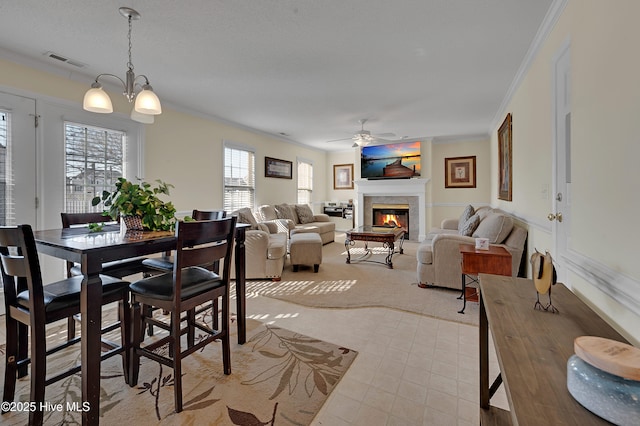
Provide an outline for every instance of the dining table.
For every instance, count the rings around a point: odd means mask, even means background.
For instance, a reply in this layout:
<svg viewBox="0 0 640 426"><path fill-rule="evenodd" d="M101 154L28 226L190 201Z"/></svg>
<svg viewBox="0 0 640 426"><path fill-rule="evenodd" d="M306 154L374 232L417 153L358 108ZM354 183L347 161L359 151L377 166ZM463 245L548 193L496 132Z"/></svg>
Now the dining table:
<svg viewBox="0 0 640 426"><path fill-rule="evenodd" d="M170 251L176 248L176 240L175 233L171 231L126 231L117 225L106 225L100 232L88 232L86 228L72 228L34 231L34 236L39 254L44 254L79 264L84 276L81 287L81 382L82 406L89 408L82 411L82 425L98 425L100 416L100 376L102 293L102 285L100 277L102 263ZM245 272L246 268L245 249L246 224L237 223L235 233L235 274L238 344L246 343L246 333Z"/></svg>

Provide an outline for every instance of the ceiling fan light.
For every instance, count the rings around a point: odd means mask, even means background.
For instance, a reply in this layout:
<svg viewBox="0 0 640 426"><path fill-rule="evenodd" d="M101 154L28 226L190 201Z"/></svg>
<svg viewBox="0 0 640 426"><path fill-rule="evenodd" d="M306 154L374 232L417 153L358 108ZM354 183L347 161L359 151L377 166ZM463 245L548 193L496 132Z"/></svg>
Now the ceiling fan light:
<svg viewBox="0 0 640 426"><path fill-rule="evenodd" d="M111 100L107 93L103 90L101 85L97 82L92 84L91 88L85 93L83 103L83 109L87 111L98 113L113 113L113 108Z"/></svg>
<svg viewBox="0 0 640 426"><path fill-rule="evenodd" d="M143 86L143 88L137 95L135 101L135 105L134 109L138 112L144 114L158 115L162 113L161 105L159 99L152 89L150 85L147 84Z"/></svg>
<svg viewBox="0 0 640 426"><path fill-rule="evenodd" d="M137 111L136 111L134 107L131 112L130 118L135 121L140 123L147 124L153 124L154 122L154 115L148 114L144 114Z"/></svg>

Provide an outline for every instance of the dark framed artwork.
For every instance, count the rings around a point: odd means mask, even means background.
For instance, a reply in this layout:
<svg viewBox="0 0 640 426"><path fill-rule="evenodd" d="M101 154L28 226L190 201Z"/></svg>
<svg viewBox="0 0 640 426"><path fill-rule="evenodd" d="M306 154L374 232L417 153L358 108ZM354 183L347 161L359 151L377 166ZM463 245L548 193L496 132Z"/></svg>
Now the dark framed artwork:
<svg viewBox="0 0 640 426"><path fill-rule="evenodd" d="M353 179L354 169L354 164L342 164L338 165L333 165L333 175L334 189L354 189Z"/></svg>
<svg viewBox="0 0 640 426"><path fill-rule="evenodd" d="M445 188L476 188L476 156L470 156L466 157L457 157L445 158Z"/></svg>
<svg viewBox="0 0 640 426"><path fill-rule="evenodd" d="M292 179L292 162L290 161L277 159L269 157L265 157L265 177L272 177L277 178Z"/></svg>
<svg viewBox="0 0 640 426"><path fill-rule="evenodd" d="M512 199L512 118L511 113L509 113L500 127L498 131L499 171L499 185L498 198L502 200L511 201Z"/></svg>

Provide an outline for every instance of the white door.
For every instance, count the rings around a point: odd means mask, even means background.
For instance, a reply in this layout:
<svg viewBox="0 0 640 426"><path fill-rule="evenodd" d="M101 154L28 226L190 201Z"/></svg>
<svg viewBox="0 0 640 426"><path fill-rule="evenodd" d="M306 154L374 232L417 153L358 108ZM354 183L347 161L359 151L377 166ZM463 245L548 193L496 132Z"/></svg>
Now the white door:
<svg viewBox="0 0 640 426"><path fill-rule="evenodd" d="M36 112L34 99L4 93L0 92L0 148L1 152L0 165L0 184L2 192L2 204L0 218L0 225L30 224L36 230L36 128L35 124Z"/></svg>
<svg viewBox="0 0 640 426"><path fill-rule="evenodd" d="M570 287L570 284L566 282L566 268L565 261L571 238L571 173L571 90L570 49L568 45L559 52L554 63L554 148L555 152L554 159L554 195L552 211L547 218L552 221L552 231L554 243L554 251L552 255L556 262L559 281Z"/></svg>

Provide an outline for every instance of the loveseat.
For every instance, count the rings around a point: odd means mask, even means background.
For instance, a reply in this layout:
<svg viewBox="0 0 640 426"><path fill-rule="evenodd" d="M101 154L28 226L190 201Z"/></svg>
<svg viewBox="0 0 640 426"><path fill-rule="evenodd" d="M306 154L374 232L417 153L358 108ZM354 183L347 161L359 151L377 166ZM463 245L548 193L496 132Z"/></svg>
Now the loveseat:
<svg viewBox="0 0 640 426"><path fill-rule="evenodd" d="M287 253L288 234L281 229L287 226L286 223L278 225L278 221L273 221L266 223L258 222L249 208L243 208L230 213L236 216L239 223L246 223L251 226L246 232L245 246L246 260L246 279L260 279L269 278L276 281L280 280L282 273ZM235 277L235 270L232 270L232 276ZM235 265L233 261L231 265Z"/></svg>
<svg viewBox="0 0 640 426"><path fill-rule="evenodd" d="M512 276L518 276L527 238L527 230L522 226L510 215L503 211L484 206L475 209L469 204L458 219L446 219L442 221L440 228L433 228L419 246L417 252L417 276L420 286L432 286L443 287L461 290L461 257L458 246L463 243L470 244L475 244L475 238L488 238L490 245L503 247L512 254Z"/></svg>
<svg viewBox="0 0 640 426"><path fill-rule="evenodd" d="M262 222L265 223L281 220L286 220L286 226L290 236L296 233L317 233L320 235L323 245L335 241L335 223L330 221L329 215L323 214L314 214L309 206L305 204L279 204L277 205L263 205L259 207L258 213Z"/></svg>

